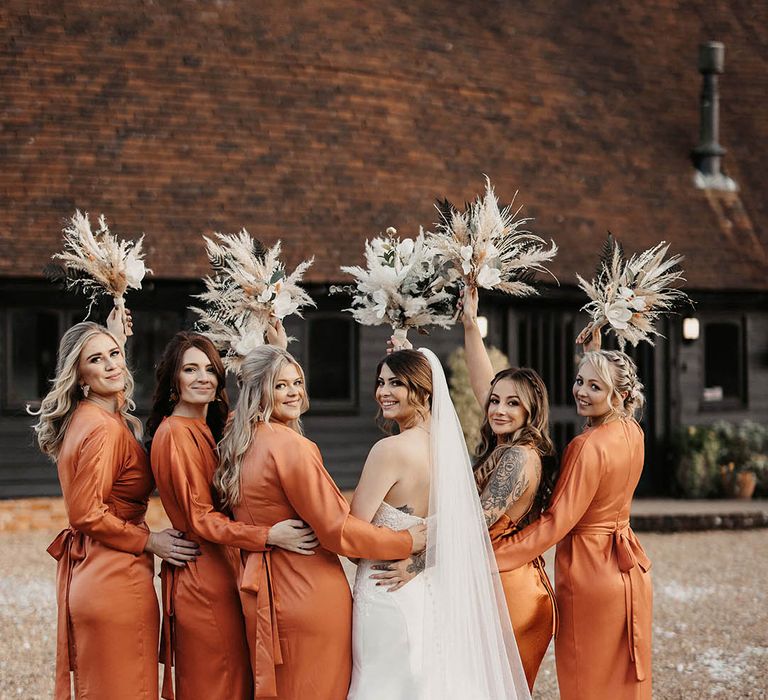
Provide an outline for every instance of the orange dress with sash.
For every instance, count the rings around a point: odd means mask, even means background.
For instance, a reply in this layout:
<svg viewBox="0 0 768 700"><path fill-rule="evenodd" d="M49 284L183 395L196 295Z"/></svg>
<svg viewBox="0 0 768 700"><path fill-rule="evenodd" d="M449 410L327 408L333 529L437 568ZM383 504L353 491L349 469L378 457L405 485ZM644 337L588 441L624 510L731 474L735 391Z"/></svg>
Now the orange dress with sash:
<svg viewBox="0 0 768 700"><path fill-rule="evenodd" d="M158 696L158 642L159 626L158 604L153 585L154 566L152 554L143 552L150 532L143 521L154 483L144 450L118 414L108 412L89 401L81 401L72 416L56 462L70 527L59 534L47 551L58 561L57 580L58 623L55 698L61 700L70 699L70 670L74 672L75 698L108 698L112 700L156 700Z"/></svg>
<svg viewBox="0 0 768 700"><path fill-rule="evenodd" d="M351 630L352 602L350 589L337 554L359 558L392 560L407 558L412 545L410 534L377 527L350 516L348 504L325 469L317 446L288 427L274 423L259 423L251 446L244 459L241 474L241 501L233 510L238 521L264 526L288 518L302 519L314 529L320 543L313 556L307 556L276 549L262 553L243 553L240 587L255 684L255 696L293 700L346 700L351 675Z"/></svg>
<svg viewBox="0 0 768 700"><path fill-rule="evenodd" d="M649 560L629 525L631 501L642 471L644 458L643 432L635 420L617 420L587 430L572 441L566 450L560 475L548 509L538 520L506 540L496 550L497 561L502 572L514 569L538 556L557 542L555 565L556 596L560 615L560 625L555 644L559 688L562 700L651 700L651 655L652 587Z"/></svg>
<svg viewBox="0 0 768 700"><path fill-rule="evenodd" d="M500 572L500 577L518 649L529 689L532 690L540 666L551 640L557 629L557 610L554 592L544 567L543 557L538 557L531 562L522 565L515 569ZM526 520L525 515L515 522L505 513L491 526L489 533L494 549L501 546L506 540L522 530L522 525Z"/></svg>
<svg viewBox="0 0 768 700"><path fill-rule="evenodd" d="M161 574L163 585L163 622L160 660L165 666L162 698L174 699L171 665L175 665L175 695L181 700L196 698L220 698L230 700L249 700L254 696L244 621L237 586L237 553L224 546L238 547L251 551L265 551L269 525L255 527L232 520L215 509L211 486L217 463L214 438L204 419L171 416L164 419L154 435L151 448L151 465L164 508L174 528L183 531L185 537L199 544L202 555L182 568L163 563Z"/></svg>

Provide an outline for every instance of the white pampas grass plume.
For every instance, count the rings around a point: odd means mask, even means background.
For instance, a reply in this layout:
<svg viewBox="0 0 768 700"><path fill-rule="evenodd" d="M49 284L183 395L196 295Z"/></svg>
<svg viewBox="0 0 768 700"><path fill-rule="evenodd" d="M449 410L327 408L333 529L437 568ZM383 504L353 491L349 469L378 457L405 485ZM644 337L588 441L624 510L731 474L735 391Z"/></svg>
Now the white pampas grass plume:
<svg viewBox="0 0 768 700"><path fill-rule="evenodd" d="M609 234L595 278L589 282L577 274L579 286L591 300L581 308L593 318L590 324L579 334L580 338L604 327L615 334L622 351L628 341L635 347L641 340L653 344L651 336L661 335L654 325L655 321L662 316L673 312L682 303L691 301L678 285L685 281L680 264L684 258L679 254L666 258L670 245L663 241L649 249L626 260L620 244Z"/></svg>
<svg viewBox="0 0 768 700"><path fill-rule="evenodd" d="M238 234L228 235L215 233L216 240L204 236L207 254L213 269L213 275L203 279L207 290L198 296L204 303L202 307L188 307L200 316L196 325L224 354L223 362L228 369L236 371L245 355L251 350L264 343L264 337L271 315L281 319L293 314L301 316L301 308L316 304L298 283L315 258L300 263L291 274L286 274L284 263L280 260L281 246L280 240L268 250L243 228Z"/></svg>
<svg viewBox="0 0 768 700"><path fill-rule="evenodd" d="M532 219L527 217L517 218L523 207L513 210L513 204L500 209L490 178L486 177L486 189L484 195L468 205L466 211L460 212L446 200L439 201L437 206L441 220L437 224L437 231L428 234L428 241L446 265L451 266L467 285L498 290L511 295L520 296L535 294L537 289L530 283L537 272L549 272L546 266L557 254L558 249L554 241L547 249L545 241L525 228Z"/></svg>
<svg viewBox="0 0 768 700"><path fill-rule="evenodd" d="M143 278L152 271L145 267L142 247L143 235L136 241L121 240L111 233L102 214L99 218L99 227L96 233L92 231L88 215L77 210L63 230L64 238L64 251L52 257L61 261L66 270L66 283L69 288L81 287L83 291L90 299L89 312L97 298L104 294L112 296L125 321L124 296L128 289L140 289ZM125 331L130 336L130 328Z"/></svg>

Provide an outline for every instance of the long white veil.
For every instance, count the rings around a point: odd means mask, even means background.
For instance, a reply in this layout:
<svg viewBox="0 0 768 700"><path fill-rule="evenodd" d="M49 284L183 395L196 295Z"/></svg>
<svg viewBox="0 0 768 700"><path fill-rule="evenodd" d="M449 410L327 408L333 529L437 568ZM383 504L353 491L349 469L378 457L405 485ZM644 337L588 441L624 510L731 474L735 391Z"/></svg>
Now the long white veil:
<svg viewBox="0 0 768 700"><path fill-rule="evenodd" d="M432 461L425 578L426 594L424 617L423 658L424 697L428 700L531 700L516 644L494 555L480 504L460 423L451 400L441 362L429 349L419 349L429 360L432 371L431 452Z"/></svg>

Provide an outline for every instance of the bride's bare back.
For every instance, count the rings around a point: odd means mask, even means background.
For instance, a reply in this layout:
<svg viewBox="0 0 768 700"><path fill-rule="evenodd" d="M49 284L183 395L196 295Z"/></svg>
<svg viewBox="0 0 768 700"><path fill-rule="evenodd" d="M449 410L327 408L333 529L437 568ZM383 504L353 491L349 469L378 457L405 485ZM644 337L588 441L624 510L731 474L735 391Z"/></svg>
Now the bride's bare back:
<svg viewBox="0 0 768 700"><path fill-rule="evenodd" d="M376 443L370 451L352 501L351 511L354 516L370 522L383 501L396 508L418 517L426 517L428 513L430 482L430 446L429 423L425 422L396 435L385 438Z"/></svg>

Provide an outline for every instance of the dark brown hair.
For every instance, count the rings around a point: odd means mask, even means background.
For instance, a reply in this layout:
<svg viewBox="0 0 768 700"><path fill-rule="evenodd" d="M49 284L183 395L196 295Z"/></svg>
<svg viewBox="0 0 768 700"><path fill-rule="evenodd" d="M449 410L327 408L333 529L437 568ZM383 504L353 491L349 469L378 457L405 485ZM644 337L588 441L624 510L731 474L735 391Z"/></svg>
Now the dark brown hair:
<svg viewBox="0 0 768 700"><path fill-rule="evenodd" d="M163 419L172 414L175 404L171 399L172 391L179 395L178 378L184 354L189 348L195 348L203 352L210 361L217 379L216 397L209 405L206 420L216 442L220 440L228 416L229 406L226 391L226 381L225 370L219 354L212 342L206 337L200 334L183 331L177 333L166 346L156 369L156 380L151 410L147 423L147 431L150 441Z"/></svg>
<svg viewBox="0 0 768 700"><path fill-rule="evenodd" d="M408 402L422 418L426 418L431 409L432 393L433 389L431 368L428 360L424 354L412 349L394 351L379 362L376 369L374 391L376 390L379 376L384 365L404 384L408 391ZM377 420L381 421L381 415L380 410Z"/></svg>
<svg viewBox="0 0 768 700"><path fill-rule="evenodd" d="M492 380L484 407L483 423L481 429L481 438L475 453L477 458L474 467L475 478L480 489L484 488L496 462L493 456L496 451L512 446L526 446L536 451L542 461L542 477L536 496L540 510L546 508L557 478L557 461L551 458L555 451L549 433L549 405L547 389L539 374L531 368L507 368L497 373ZM506 441L500 443L489 422L488 413L492 395L498 382L506 379L511 380L515 385L523 407L527 414L525 424Z"/></svg>

